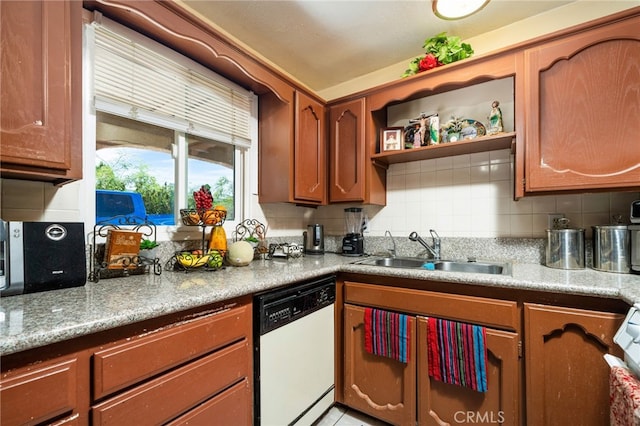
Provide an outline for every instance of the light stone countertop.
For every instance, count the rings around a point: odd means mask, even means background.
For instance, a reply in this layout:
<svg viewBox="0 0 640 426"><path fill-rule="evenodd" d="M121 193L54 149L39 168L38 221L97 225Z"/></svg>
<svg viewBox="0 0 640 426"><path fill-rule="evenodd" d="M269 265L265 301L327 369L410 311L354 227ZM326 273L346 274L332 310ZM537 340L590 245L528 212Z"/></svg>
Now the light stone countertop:
<svg viewBox="0 0 640 426"><path fill-rule="evenodd" d="M513 263L511 276L389 268L353 264L362 259L328 254L315 256L309 255L298 259L280 260L258 260L245 267L229 267L219 271L164 272L159 276L151 274L101 280L98 284L89 282L82 287L0 298L0 355L6 355L172 313L186 310L342 271L353 273L420 279L496 287L513 288L620 299L630 304L640 302L640 275L606 273L587 268L575 271L559 270L532 263Z"/></svg>

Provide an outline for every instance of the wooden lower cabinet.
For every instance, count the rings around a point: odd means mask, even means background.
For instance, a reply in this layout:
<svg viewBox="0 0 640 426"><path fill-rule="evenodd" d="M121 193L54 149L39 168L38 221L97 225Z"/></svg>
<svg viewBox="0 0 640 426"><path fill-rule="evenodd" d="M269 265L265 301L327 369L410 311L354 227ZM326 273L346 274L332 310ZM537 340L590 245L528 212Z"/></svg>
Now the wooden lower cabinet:
<svg viewBox="0 0 640 426"><path fill-rule="evenodd" d="M409 322L411 344L408 363L403 363L392 359L370 354L364 349L364 308L358 306L344 305L344 403L353 408L377 418L396 425L415 425L416 413L416 359L415 317L410 317Z"/></svg>
<svg viewBox="0 0 640 426"><path fill-rule="evenodd" d="M418 329L417 371L418 383L418 425L469 424L493 424L516 425L520 424L519 408L520 368L518 349L519 337L517 333L491 329L486 330L486 343L488 360L487 373L488 391L483 393L464 387L441 382L429 377L427 355L427 318L417 317Z"/></svg>
<svg viewBox="0 0 640 426"><path fill-rule="evenodd" d="M73 424L72 420L78 418L79 394L82 390L81 370L79 364L78 357L74 355L68 357L60 358L30 366L2 375L0 382L0 422L3 426L46 423L57 419L61 416L68 416L64 424Z"/></svg>
<svg viewBox="0 0 640 426"><path fill-rule="evenodd" d="M0 422L2 426L25 425L132 425L155 424L190 425L251 425L253 417L253 372L252 313L251 297L240 299L123 327L103 333L3 357L0 384Z"/></svg>
<svg viewBox="0 0 640 426"><path fill-rule="evenodd" d="M224 392L212 398L174 421L167 424L167 426L216 426L239 425L252 425L252 411L246 409L248 404L252 403L252 389L249 379L245 379L230 388Z"/></svg>
<svg viewBox="0 0 640 426"><path fill-rule="evenodd" d="M250 373L247 368L250 351L246 341L237 343L162 376L99 404L92 409L94 425L148 424L162 424L191 409L211 397L220 393L228 387L249 377Z"/></svg>
<svg viewBox="0 0 640 426"><path fill-rule="evenodd" d="M491 329L487 329L486 341L489 365L487 369L488 391L483 394L465 387L439 382L428 376L427 333L427 318L411 316L409 321L411 342L409 361L406 365L395 360L366 353L364 346L364 308L347 304L344 307L344 403L357 410L395 425L416 425L437 425L469 423L516 425L520 424L520 382L519 335L513 332Z"/></svg>
<svg viewBox="0 0 640 426"><path fill-rule="evenodd" d="M236 395L231 399L237 401L241 395L241 404L232 411L240 415L232 422L237 425L250 425L252 416L252 397L250 393L236 393L232 390L235 385L247 383L252 374L252 345L251 341L252 314L251 305L242 305L237 307L142 336L127 338L109 345L93 356L94 392L96 396L109 395L107 399L95 403L91 409L94 425L153 424L162 424L184 416L191 416L190 410L196 410L193 416L205 424L214 424L221 417L223 404L210 401L225 401L228 392Z"/></svg>
<svg viewBox="0 0 640 426"><path fill-rule="evenodd" d="M625 315L586 310L525 303L524 309L526 380L527 425L563 425L600 426L609 424L609 368L603 358L604 354L611 353L618 356L622 356L621 350L612 340Z"/></svg>

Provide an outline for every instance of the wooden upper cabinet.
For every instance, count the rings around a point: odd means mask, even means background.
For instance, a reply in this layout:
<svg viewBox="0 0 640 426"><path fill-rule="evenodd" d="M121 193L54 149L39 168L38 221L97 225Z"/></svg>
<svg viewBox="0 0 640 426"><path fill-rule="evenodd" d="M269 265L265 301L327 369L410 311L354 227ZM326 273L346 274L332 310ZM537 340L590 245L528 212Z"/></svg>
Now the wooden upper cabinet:
<svg viewBox="0 0 640 426"><path fill-rule="evenodd" d="M294 202L319 204L326 204L326 149L324 108L323 104L300 92L296 92L296 106L294 152Z"/></svg>
<svg viewBox="0 0 640 426"><path fill-rule="evenodd" d="M526 115L525 192L593 189L640 188L640 155L638 109L640 98L640 15L599 27L549 42L524 51L525 85L528 95L526 102Z"/></svg>
<svg viewBox="0 0 640 426"><path fill-rule="evenodd" d="M331 106L329 113L329 147L330 151L329 162L329 202L334 202L365 201L365 108L365 98L354 100Z"/></svg>
<svg viewBox="0 0 640 426"><path fill-rule="evenodd" d="M291 101L281 98L270 92L259 97L259 189L259 203L275 203L284 202L314 206L326 204L327 196L326 172L327 163L325 127L326 122L324 105L309 96L291 89Z"/></svg>
<svg viewBox="0 0 640 426"><path fill-rule="evenodd" d="M1 1L0 6L0 29L2 42L0 84L2 94L0 104L0 156L2 177L46 181L60 184L82 178L82 142L81 138L82 68L82 28L81 23L82 3L77 1Z"/></svg>

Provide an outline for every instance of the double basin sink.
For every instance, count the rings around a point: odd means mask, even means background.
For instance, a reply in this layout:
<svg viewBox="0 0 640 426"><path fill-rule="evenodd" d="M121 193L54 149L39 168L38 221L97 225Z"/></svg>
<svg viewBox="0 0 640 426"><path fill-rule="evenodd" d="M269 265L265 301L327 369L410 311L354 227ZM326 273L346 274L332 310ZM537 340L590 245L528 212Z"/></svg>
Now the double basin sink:
<svg viewBox="0 0 640 426"><path fill-rule="evenodd" d="M429 260L413 258L393 257L374 257L357 262L358 264L376 266L395 268L432 270L442 271L502 275L510 275L511 271L510 264L506 263L493 262L489 262L442 260Z"/></svg>

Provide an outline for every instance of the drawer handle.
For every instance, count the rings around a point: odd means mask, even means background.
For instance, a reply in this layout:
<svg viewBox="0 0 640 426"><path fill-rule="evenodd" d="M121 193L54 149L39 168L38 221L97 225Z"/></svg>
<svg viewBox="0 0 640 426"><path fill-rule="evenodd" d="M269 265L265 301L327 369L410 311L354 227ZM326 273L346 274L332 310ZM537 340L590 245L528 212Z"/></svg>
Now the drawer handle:
<svg viewBox="0 0 640 426"><path fill-rule="evenodd" d="M404 404L400 403L394 405L392 404L379 405L372 401L369 396L360 391L359 387L355 384L352 384L351 386L358 396L366 401L369 406L376 410L383 411L388 410L393 411L404 408Z"/></svg>

